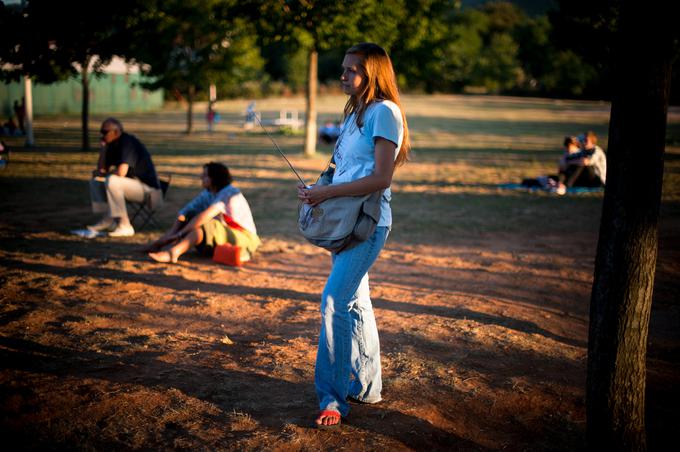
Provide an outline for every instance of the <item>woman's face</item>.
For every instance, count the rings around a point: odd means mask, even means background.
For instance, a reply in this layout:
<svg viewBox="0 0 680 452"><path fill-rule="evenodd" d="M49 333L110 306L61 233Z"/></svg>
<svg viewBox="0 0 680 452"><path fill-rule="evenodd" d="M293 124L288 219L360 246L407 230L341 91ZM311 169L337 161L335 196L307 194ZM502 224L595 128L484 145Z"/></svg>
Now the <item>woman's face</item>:
<svg viewBox="0 0 680 452"><path fill-rule="evenodd" d="M212 183L212 182L208 174L207 168L204 167L202 171L201 179L202 183L202 187L205 189L211 189Z"/></svg>
<svg viewBox="0 0 680 452"><path fill-rule="evenodd" d="M351 54L346 54L342 63L343 71L341 78L341 84L344 93L350 95L357 95L359 92L366 78L361 69L359 64L361 60L357 55Z"/></svg>

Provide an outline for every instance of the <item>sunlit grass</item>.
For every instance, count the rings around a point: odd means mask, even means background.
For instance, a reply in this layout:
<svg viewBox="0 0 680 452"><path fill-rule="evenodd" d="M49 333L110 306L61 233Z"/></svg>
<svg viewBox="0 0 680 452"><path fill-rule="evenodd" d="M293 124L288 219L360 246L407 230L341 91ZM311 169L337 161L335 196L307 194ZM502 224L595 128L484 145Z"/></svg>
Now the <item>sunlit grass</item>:
<svg viewBox="0 0 680 452"><path fill-rule="evenodd" d="M498 185L544 174L554 173L563 137L594 129L606 149L609 104L594 102L478 96L404 96L413 143L412 161L396 172L393 185L396 236L404 240L421 241L426 236L445 236L450 233L477 234L501 231L545 231L547 221L551 229L596 231L602 194L558 197L545 194L502 190ZM150 150L159 172L172 174L172 184L163 220L170 223L175 212L199 190L201 166L208 161L221 161L230 167L237 183L249 199L262 234L297 239L295 221L297 201L295 195L296 178L276 152L268 137L260 129L244 130L243 121L248 100L219 101L217 108L222 117L213 134L206 131L205 104L198 103L194 110L194 133L186 135L186 111L173 104L159 112L120 115L126 130L140 137ZM97 158L97 151L81 152L80 116L37 117L35 121L36 149L23 150L20 138L8 138L7 143L14 148L9 167L0 173L0 178L17 186L14 200L3 199L3 203L31 203L31 187L46 179L79 181L84 190ZM680 193L680 109L670 108L663 200L677 206ZM331 151L330 146L320 146L316 158L305 158L302 153L303 136L281 134L268 125L277 142L306 180L312 182L327 162ZM277 117L281 109L295 109L304 114L304 98L258 99L256 106L266 124ZM339 119L345 99L341 96L324 96L319 99L319 121ZM96 148L100 123L105 117L95 116L90 119L91 143ZM71 196L86 208L87 192Z"/></svg>

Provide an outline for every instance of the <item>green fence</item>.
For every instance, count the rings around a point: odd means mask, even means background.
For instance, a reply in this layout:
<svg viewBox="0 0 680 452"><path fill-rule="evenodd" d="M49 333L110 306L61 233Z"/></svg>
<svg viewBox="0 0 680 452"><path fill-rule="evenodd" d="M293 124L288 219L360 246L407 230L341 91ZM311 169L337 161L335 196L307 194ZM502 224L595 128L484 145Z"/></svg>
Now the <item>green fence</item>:
<svg viewBox="0 0 680 452"><path fill-rule="evenodd" d="M92 77L90 83L90 113L97 114L139 112L161 109L163 103L163 90L151 91L143 89L136 84L141 80L141 74L104 74L100 77ZM47 85L33 83L33 111L35 115L80 113L82 108L82 86L79 77ZM12 106L15 99L20 102L24 94L22 81L8 84L0 83L0 104L4 122L13 112Z"/></svg>

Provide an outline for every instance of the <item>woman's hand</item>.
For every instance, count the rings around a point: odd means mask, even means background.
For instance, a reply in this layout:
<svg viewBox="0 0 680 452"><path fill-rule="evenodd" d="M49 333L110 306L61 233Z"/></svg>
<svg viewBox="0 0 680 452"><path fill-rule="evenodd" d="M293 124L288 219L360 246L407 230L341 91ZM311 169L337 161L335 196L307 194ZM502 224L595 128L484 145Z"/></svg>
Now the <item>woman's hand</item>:
<svg viewBox="0 0 680 452"><path fill-rule="evenodd" d="M302 202L314 206L330 198L345 196L360 196L374 192L378 190L384 190L390 186L394 169L394 159L396 144L384 138L378 137L375 140L375 170L372 174L350 182L327 185L314 185L310 187L302 184L298 184L298 199Z"/></svg>
<svg viewBox="0 0 680 452"><path fill-rule="evenodd" d="M302 202L310 205L315 206L320 203L329 198L333 197L332 192L332 188L329 186L322 186L314 185L309 187L299 184L297 188L298 190L298 199Z"/></svg>

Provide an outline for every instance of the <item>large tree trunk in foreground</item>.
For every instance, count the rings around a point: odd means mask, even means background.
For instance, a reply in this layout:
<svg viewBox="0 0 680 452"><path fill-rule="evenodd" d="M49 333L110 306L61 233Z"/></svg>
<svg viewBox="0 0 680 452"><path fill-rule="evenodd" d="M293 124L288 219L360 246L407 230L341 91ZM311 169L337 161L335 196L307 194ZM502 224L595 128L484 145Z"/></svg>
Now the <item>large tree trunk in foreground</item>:
<svg viewBox="0 0 680 452"><path fill-rule="evenodd" d="M672 15L666 6L666 12L648 10L655 6L637 5L630 1L623 1L614 67L617 80L613 97L609 131L607 184L605 193L591 300L588 361L587 402L587 432L590 450L645 450L646 446L644 413L645 409L646 347L657 254L657 234L662 182L667 110L669 95L673 41L668 31L672 29L666 18Z"/></svg>
<svg viewBox="0 0 680 452"><path fill-rule="evenodd" d="M304 152L305 156L312 156L316 153L317 130L317 113L316 102L318 87L318 51L314 48L310 50L309 58L308 79L307 89L306 110L305 141Z"/></svg>

